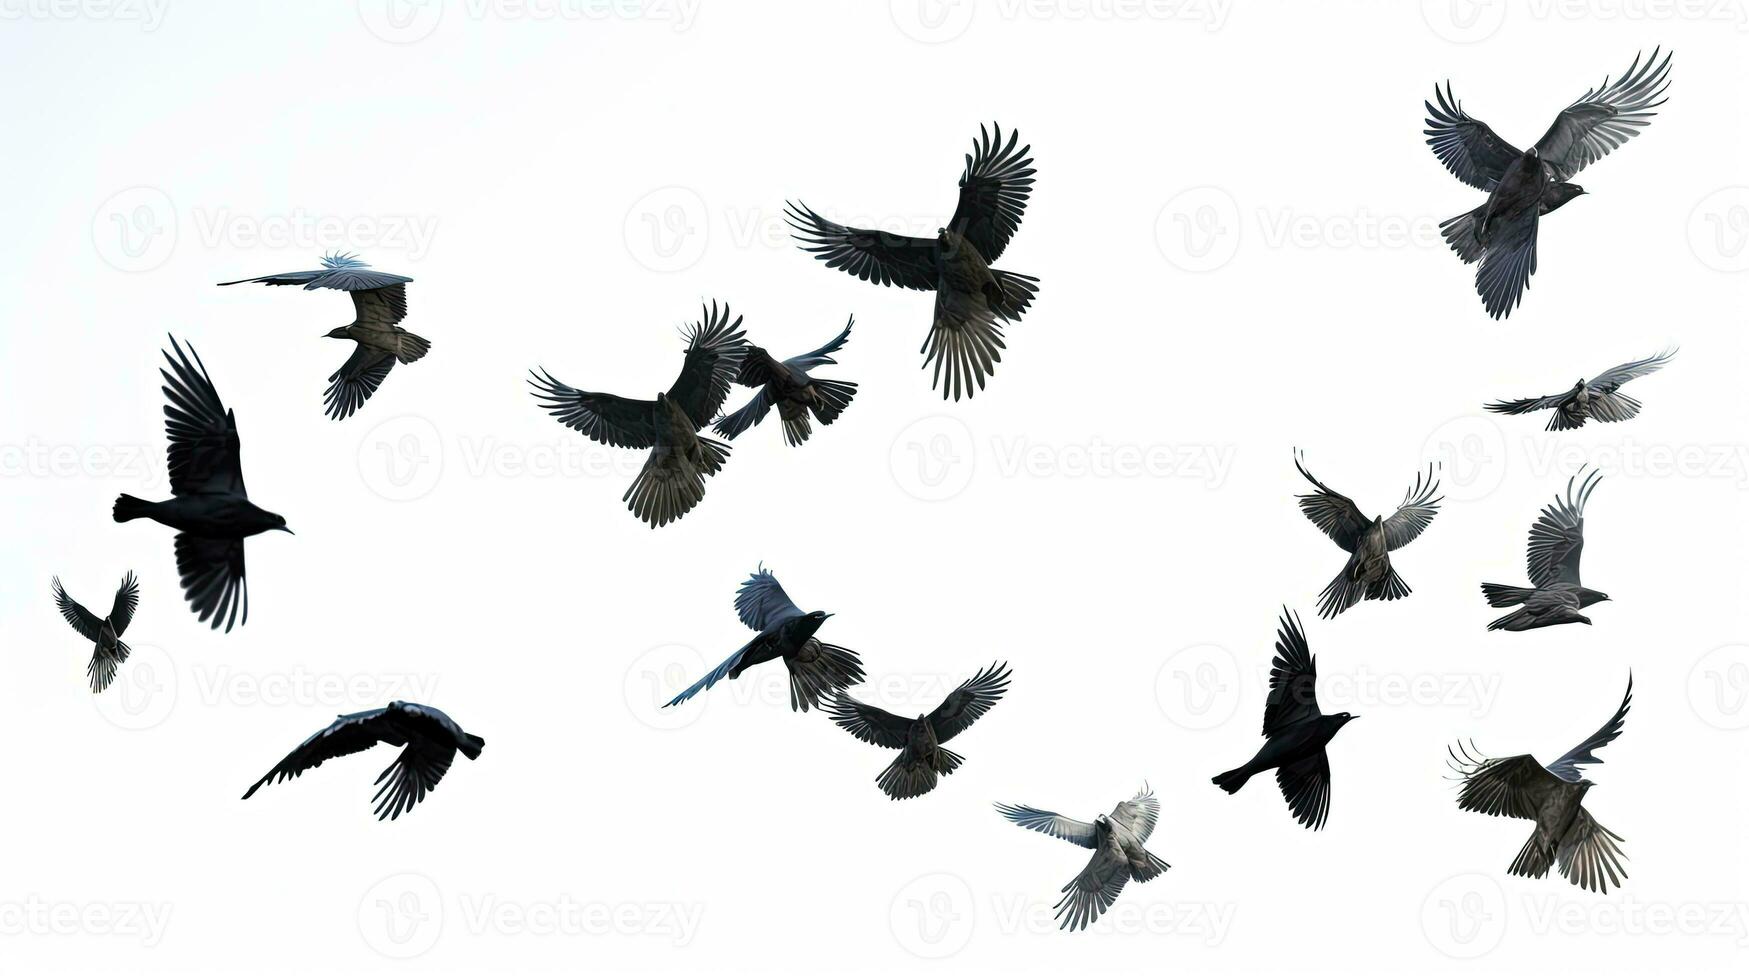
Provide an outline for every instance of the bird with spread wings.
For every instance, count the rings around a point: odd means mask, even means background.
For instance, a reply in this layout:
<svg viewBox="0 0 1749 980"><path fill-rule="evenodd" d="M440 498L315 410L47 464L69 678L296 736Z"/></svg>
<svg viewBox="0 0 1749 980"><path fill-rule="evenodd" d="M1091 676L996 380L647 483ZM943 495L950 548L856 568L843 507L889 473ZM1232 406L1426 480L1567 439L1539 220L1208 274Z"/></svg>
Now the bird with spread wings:
<svg viewBox="0 0 1749 980"><path fill-rule="evenodd" d="M1545 431L1562 431L1579 428L1592 419L1604 423L1630 420L1639 414L1643 405L1636 399L1620 392L1620 388L1629 381L1652 373L1663 367L1677 352L1673 348L1652 357L1620 364L1589 380L1581 378L1567 391L1552 395L1495 402L1484 406L1486 410L1502 414L1517 415L1554 409Z"/></svg>
<svg viewBox="0 0 1749 980"><path fill-rule="evenodd" d="M1391 517L1376 516L1369 520L1350 498L1331 489L1311 474L1300 454L1296 452L1296 469L1317 489L1316 493L1298 495L1299 507L1308 518L1350 556L1341 572L1321 591L1319 613L1323 618L1332 618L1364 599L1390 601L1409 595L1411 590L1392 568L1391 553L1413 542L1431 523L1443 498L1436 497L1439 483L1432 469L1419 476Z"/></svg>
<svg viewBox="0 0 1749 980"><path fill-rule="evenodd" d="M861 741L883 748L898 750L900 754L877 776L876 783L892 800L915 798L935 788L938 777L951 774L966 760L943 744L965 731L999 701L1007 689L1011 674L1005 663L991 665L956 687L934 710L910 720L836 691L823 702L824 709L837 725Z"/></svg>
<svg viewBox="0 0 1749 980"><path fill-rule="evenodd" d="M52 580L52 592L59 610L68 623L81 635L95 644L87 668L88 680L92 693L101 693L113 682L119 665L127 660L131 652L128 646L119 639L125 633L138 606L139 596L138 580L130 570L115 594L109 615L98 617L68 595L57 576Z"/></svg>
<svg viewBox="0 0 1749 980"><path fill-rule="evenodd" d="M1606 593L1584 587L1580 580L1580 564L1584 543L1584 507L1602 476L1595 470L1588 475L1571 477L1564 496L1544 508L1529 535L1527 566L1531 587L1515 587L1483 582L1481 588L1490 606L1498 608L1522 607L1490 623L1488 630L1522 631L1568 623L1592 624L1579 610L1610 598Z"/></svg>
<svg viewBox="0 0 1749 980"><path fill-rule="evenodd" d="M1161 808L1153 793L1145 786L1137 795L1114 806L1110 814L1099 814L1091 823L1023 805L996 804L997 811L1004 817L1022 827L1064 840L1094 852L1084 869L1060 890L1064 893L1055 906L1060 928L1072 931L1086 928L1108 909L1129 881L1146 882L1170 869L1170 865L1142 846L1156 828Z"/></svg>

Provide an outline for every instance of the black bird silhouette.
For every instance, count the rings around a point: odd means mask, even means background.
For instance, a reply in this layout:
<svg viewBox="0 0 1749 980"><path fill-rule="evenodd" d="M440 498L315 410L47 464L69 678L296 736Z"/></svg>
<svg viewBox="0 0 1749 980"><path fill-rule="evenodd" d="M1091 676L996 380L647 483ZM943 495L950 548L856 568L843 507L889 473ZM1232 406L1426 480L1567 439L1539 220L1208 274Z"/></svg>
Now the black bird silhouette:
<svg viewBox="0 0 1749 980"><path fill-rule="evenodd" d="M1527 151L1520 151L1500 138L1487 125L1464 112L1447 83L1443 92L1436 86L1436 104L1427 102L1426 141L1449 171L1465 183L1489 193L1486 201L1475 209L1441 223L1443 237L1466 265L1480 260L1475 286L1490 317L1506 318L1519 303L1537 266L1538 220L1586 191L1570 181L1586 166L1603 157L1647 126L1669 85L1670 54L1659 62L1657 49L1643 64L1639 56L1621 80L1591 89L1560 113L1544 136Z"/></svg>
<svg viewBox="0 0 1749 980"><path fill-rule="evenodd" d="M1296 468L1319 492L1299 495L1299 506L1308 518L1350 556L1343 569L1320 593L1320 615L1330 619L1363 600L1394 600L1410 594L1411 590L1392 568L1390 553L1407 545L1420 535L1436 515L1441 498L1435 497L1439 484L1431 467L1426 475L1419 477L1391 517L1367 519L1351 499L1329 488L1308 471L1301 454L1296 453Z"/></svg>
<svg viewBox="0 0 1749 980"><path fill-rule="evenodd" d="M804 614L791 600L773 575L761 566L738 590L735 605L739 619L759 634L702 678L663 706L672 708L726 678L734 680L750 667L781 658L790 675L790 699L792 710L805 711L818 706L826 695L861 682L865 678L860 657L852 650L819 641L814 634L831 614L819 610Z"/></svg>
<svg viewBox="0 0 1749 980"><path fill-rule="evenodd" d="M1584 477L1575 493L1575 476L1568 480L1565 497L1557 497L1554 503L1545 507L1530 532L1526 566L1533 584L1530 588L1483 583L1481 588L1490 606L1500 608L1523 607L1490 623L1488 630L1522 631L1566 623L1591 624L1591 619L1579 612L1583 607L1611 598L1606 594L1580 585L1580 564L1583 546L1584 505L1602 477L1595 471Z"/></svg>
<svg viewBox="0 0 1749 980"><path fill-rule="evenodd" d="M270 530L290 531L284 518L252 504L245 491L240 462L240 442L234 412L225 408L193 346L186 355L172 337L174 356L164 351L173 371L162 371L166 399L165 414L171 499L153 503L124 493L116 498L112 516L117 523L144 517L177 530L175 549L181 586L200 620L228 632L236 622L247 622L248 598L245 576L244 538Z"/></svg>
<svg viewBox="0 0 1749 980"><path fill-rule="evenodd" d="M920 352L926 353L924 366L934 365L933 385L956 400L982 389L1005 347L1001 322L1018 322L1036 294L1037 278L992 268L988 265L1000 258L1021 221L1034 182L1030 146L1017 148L1017 131L1004 143L999 125L992 134L982 125L972 153L966 155L955 214L934 240L847 226L828 220L799 202L787 205L786 216L805 252L864 281L936 292L932 328Z"/></svg>
<svg viewBox="0 0 1749 980"><path fill-rule="evenodd" d="M720 435L731 440L763 420L774 405L778 408L787 445L800 446L811 434L810 411L823 426L832 424L852 400L858 386L854 383L812 378L808 372L813 368L837 363L830 355L841 349L847 340L854 322L852 316L841 333L826 345L811 352L780 361L758 346L748 345L736 383L759 389L757 394L740 409L717 420L713 429Z"/></svg>
<svg viewBox="0 0 1749 980"><path fill-rule="evenodd" d="M360 752L383 742L403 749L392 764L378 776L374 784L379 787L372 799L378 819L393 819L408 811L433 791L451 766L458 750L470 760L477 759L485 744L484 739L466 732L444 712L426 705L394 700L387 707L338 716L333 723L308 738L247 790L242 798L247 800L263 785L293 779L307 770L321 766L325 761Z"/></svg>
<svg viewBox="0 0 1749 980"><path fill-rule="evenodd" d="M93 693L103 692L114 679L118 666L127 660L131 651L119 638L126 630L138 605L139 591L137 579L130 570L116 593L108 616L100 618L69 597L57 576L52 580L52 589L56 603L62 615L75 630L95 644L87 670L90 687Z"/></svg>
<svg viewBox="0 0 1749 980"><path fill-rule="evenodd" d="M943 744L967 729L1001 699L1007 688L1011 673L1005 664L993 664L961 684L934 710L910 720L836 692L823 700L823 707L835 723L861 741L901 752L877 777L876 783L892 800L906 799L923 795L936 787L937 777L951 774L965 761L963 757L945 748Z"/></svg>
<svg viewBox="0 0 1749 980"><path fill-rule="evenodd" d="M1530 754L1499 758L1485 758L1471 746L1450 750L1450 763L1462 783L1457 804L1464 810L1535 821L1536 827L1509 868L1509 874L1533 878L1546 877L1552 863L1572 883L1587 890L1605 893L1626 878L1619 836L1598 824L1581 802L1594 782L1581 776L1581 767L1601 762L1593 753L1618 737L1631 704L1632 674L1620 708L1602 728L1545 768Z"/></svg>
<svg viewBox="0 0 1749 980"><path fill-rule="evenodd" d="M1515 415L1551 409L1555 410L1545 431L1562 431L1582 427L1589 418L1604 422L1624 421L1638 416L1642 406L1639 401L1618 391L1628 381L1656 372L1665 365L1677 351L1671 349L1650 358L1628 362L1611 368L1589 381L1582 378L1570 389L1559 394L1490 403L1484 409L1497 413Z"/></svg>
<svg viewBox="0 0 1749 980"><path fill-rule="evenodd" d="M428 341L399 327L407 312L405 284L412 281L410 277L376 271L350 254L328 254L321 258L323 268L219 283L221 287L245 282L274 285L301 285L307 290L326 288L347 291L355 306L355 319L351 324L328 331L323 337L354 340L356 348L342 366L327 378L329 385L324 392L325 413L334 421L351 417L380 386L396 362L411 363L423 357L431 349Z"/></svg>
<svg viewBox="0 0 1749 980"><path fill-rule="evenodd" d="M699 322L689 325L685 334L688 344L681 372L668 391L657 393L652 401L574 389L541 370L531 380L539 404L562 423L596 441L615 447L651 450L646 463L622 499L636 516L656 529L682 517L697 505L705 493L705 478L718 472L730 456L728 445L697 434L719 412L741 367L745 346L740 317L731 318L730 308L712 301Z"/></svg>
<svg viewBox="0 0 1749 980"><path fill-rule="evenodd" d="M1275 768L1276 781L1295 818L1309 830L1323 829L1330 808L1331 775L1326 746L1347 723L1358 717L1346 712L1322 714L1316 699L1316 666L1298 617L1284 610L1278 632L1262 731L1266 741L1249 762L1212 778L1214 783L1229 794L1236 794L1252 776Z"/></svg>
<svg viewBox="0 0 1749 980"><path fill-rule="evenodd" d="M1170 869L1170 865L1142 846L1156 828L1160 807L1152 792L1145 786L1135 797L1117 804L1109 815L1100 814L1090 823L1035 808L998 803L995 808L1004 817L1021 826L1091 849L1094 853L1085 868L1061 890L1063 894L1054 907L1060 928L1073 931L1086 928L1110 907L1130 879L1143 883Z"/></svg>

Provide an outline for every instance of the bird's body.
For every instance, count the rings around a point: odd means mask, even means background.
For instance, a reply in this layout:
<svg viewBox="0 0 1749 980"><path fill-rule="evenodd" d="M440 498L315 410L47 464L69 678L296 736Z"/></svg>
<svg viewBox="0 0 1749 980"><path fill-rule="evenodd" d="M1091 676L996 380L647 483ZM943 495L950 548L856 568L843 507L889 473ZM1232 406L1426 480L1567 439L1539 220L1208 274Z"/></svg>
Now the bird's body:
<svg viewBox="0 0 1749 980"><path fill-rule="evenodd" d="M993 664L960 685L934 710L910 720L836 692L825 701L825 709L834 722L858 739L876 746L899 750L899 754L876 778L877 785L894 800L918 797L935 788L938 778L952 773L966 760L941 744L956 737L997 703L1005 692L1011 675L1005 664Z"/></svg>
<svg viewBox="0 0 1749 980"><path fill-rule="evenodd" d="M244 539L271 530L289 531L283 518L252 503L245 490L240 465L240 444L234 412L225 408L196 353L192 363L173 338L174 356L165 352L173 371L163 371L171 498L152 502L122 493L115 502L113 516L117 523L144 517L178 530L175 547L182 588L201 621L228 632L236 622L247 622L248 605L244 558Z"/></svg>
<svg viewBox="0 0 1749 980"><path fill-rule="evenodd" d="M1514 415L1553 409L1553 413L1547 426L1547 431L1561 431L1579 428L1589 420L1609 423L1629 420L1637 416L1643 407L1638 400L1621 392L1621 387L1629 381L1657 371L1674 356L1675 350L1671 349L1652 357L1617 365L1588 381L1582 378L1566 391L1555 395L1496 402L1483 406L1491 412Z"/></svg>
<svg viewBox="0 0 1749 980"><path fill-rule="evenodd" d="M137 578L129 571L115 595L110 613L101 619L67 595L57 576L52 583L52 591L58 608L70 626L94 644L87 670L89 684L93 693L101 693L113 682L118 666L127 660L132 651L120 638L127 629L137 608L139 595Z"/></svg>
<svg viewBox="0 0 1749 980"><path fill-rule="evenodd" d="M836 338L817 350L784 360L778 360L761 347L748 345L736 383L758 389L757 394L742 408L717 420L714 429L720 435L732 439L764 419L774 405L778 409L786 443L792 446L800 446L811 434L810 414L823 425L831 425L850 403L858 387L853 383L814 378L809 372L814 368L837 363L831 355L845 345L854 321L853 317Z"/></svg>
<svg viewBox="0 0 1749 980"><path fill-rule="evenodd" d="M1024 828L1041 832L1091 850L1093 854L1084 869L1062 889L1062 897L1055 906L1060 928L1073 931L1086 928L1110 907L1129 880L1147 882L1170 869L1170 865L1146 849L1145 843L1156 827L1160 804L1146 787L1134 797L1116 805L1110 814L1100 814L1091 822L1065 817L1057 813L1024 806L997 804L996 809L1002 816Z"/></svg>
<svg viewBox="0 0 1749 980"><path fill-rule="evenodd" d="M704 677L663 705L670 708L691 698L724 679L736 680L749 668L780 659L789 671L791 709L804 712L818 705L832 693L862 681L864 675L860 658L854 651L818 640L814 634L831 614L820 611L803 613L789 598L773 575L761 567L737 592L736 607L739 619L757 634Z"/></svg>
<svg viewBox="0 0 1749 980"><path fill-rule="evenodd" d="M1465 264L1480 261L1475 284L1490 317L1506 318L1519 303L1537 267L1538 221L1586 191L1570 179L1648 125L1668 86L1669 55L1660 62L1656 51L1642 63L1639 58L1613 86L1607 79L1562 111L1542 138L1527 150L1520 150L1500 138L1489 126L1464 112L1447 84L1426 107L1427 142L1449 171L1465 183L1489 193L1483 204L1440 225L1447 243Z"/></svg>
<svg viewBox="0 0 1749 980"><path fill-rule="evenodd" d="M1439 485L1431 470L1410 488L1399 507L1388 519L1380 515L1368 520L1351 499L1329 488L1310 473L1302 459L1296 458L1296 468L1319 492L1299 496L1299 505L1307 517L1350 556L1342 569L1320 594L1320 615L1331 619L1364 599L1390 601L1409 595L1411 590L1392 567L1391 553L1409 544L1432 522L1442 498L1435 497Z"/></svg>
<svg viewBox="0 0 1749 980"><path fill-rule="evenodd" d="M1533 585L1527 588L1485 583L1481 586L1489 605L1498 608L1520 607L1490 623L1488 629L1516 632L1569 623L1591 624L1592 620L1579 610L1610 598L1606 593L1584 587L1580 582L1580 565L1584 543L1584 507L1601 477L1595 470L1574 488L1578 476L1570 479L1564 496L1545 508L1531 531L1527 555L1527 568Z"/></svg>
<svg viewBox="0 0 1749 980"><path fill-rule="evenodd" d="M926 368L933 366L933 383L946 398L970 397L982 389L1005 347L1001 323L1019 321L1037 293L1037 278L991 268L991 263L999 259L1021 220L1034 183L1030 146L1017 148L1017 132L1004 143L998 125L993 136L983 127L959 179L959 199L954 215L933 240L837 224L801 204L791 204L786 215L802 248L828 264L867 282L935 292L936 299L930 331L921 350Z"/></svg>

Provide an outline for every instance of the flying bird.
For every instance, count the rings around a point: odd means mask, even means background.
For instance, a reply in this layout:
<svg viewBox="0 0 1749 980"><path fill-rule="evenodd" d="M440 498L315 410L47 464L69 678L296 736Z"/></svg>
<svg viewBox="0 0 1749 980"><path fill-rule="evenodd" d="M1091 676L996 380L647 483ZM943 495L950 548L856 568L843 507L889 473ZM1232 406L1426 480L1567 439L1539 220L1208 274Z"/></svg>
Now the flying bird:
<svg viewBox="0 0 1749 980"><path fill-rule="evenodd" d="M95 644L87 669L89 684L93 693L101 693L112 683L119 665L128 659L131 649L119 638L126 630L138 605L139 591L137 579L130 570L116 592L109 615L100 618L72 599L65 591L58 577L52 580L52 591L58 608L65 619L77 632Z"/></svg>
<svg viewBox="0 0 1749 980"><path fill-rule="evenodd" d="M247 790L241 799L248 799L263 785L289 780L329 760L367 750L380 742L402 748L395 761L378 776L374 785L379 787L372 799L378 820L395 819L415 806L433 791L451 766L458 750L470 760L478 758L486 741L467 732L442 711L426 705L394 700L387 707L338 716L334 722L308 738Z"/></svg>
<svg viewBox="0 0 1749 980"><path fill-rule="evenodd" d="M780 361L758 346L748 345L736 383L758 389L757 394L742 408L717 420L713 429L724 438L733 439L765 418L774 405L778 408L787 445L797 446L805 442L811 433L810 413L823 425L831 425L849 404L858 388L855 383L813 378L808 372L814 368L838 363L830 356L841 349L847 340L854 322L853 316L840 334L827 344L811 352Z"/></svg>
<svg viewBox="0 0 1749 980"><path fill-rule="evenodd" d="M758 634L704 677L662 706L666 708L682 703L724 679L734 680L751 667L780 658L789 672L791 710L804 712L819 705L828 694L864 681L861 658L852 650L819 641L814 634L832 614L821 611L803 613L792 601L774 576L761 566L738 590L735 605L739 619Z"/></svg>
<svg viewBox="0 0 1749 980"><path fill-rule="evenodd" d="M1065 840L1095 852L1084 869L1061 889L1063 895L1054 906L1060 928L1073 931L1086 928L1110 907L1130 879L1143 883L1170 869L1170 865L1142 846L1155 829L1160 809L1154 794L1145 786L1135 797L1117 804L1109 815L1100 814L1091 823L1026 806L995 804L999 814L1022 827Z"/></svg>
<svg viewBox="0 0 1749 980"><path fill-rule="evenodd" d="M1035 179L1029 145L1017 149L1018 133L1011 132L1005 144L999 125L992 134L983 126L959 178L959 199L954 214L933 240L837 224L798 202L787 205L786 216L802 249L829 265L865 281L936 292L932 326L920 352L925 354L924 366L935 368L932 385L957 401L982 389L1005 347L1002 322L1018 322L1036 295L1038 278L991 268L989 264L1000 258L1021 221Z"/></svg>
<svg viewBox="0 0 1749 980"><path fill-rule="evenodd" d="M1671 56L1655 50L1649 59L1636 58L1629 70L1613 85L1608 79L1563 110L1543 137L1526 152L1507 144L1486 124L1464 112L1448 81L1443 91L1436 86L1436 103L1427 102L1426 141L1446 168L1462 182L1489 193L1482 206L1441 223L1442 236L1466 265L1480 260L1475 286L1489 315L1497 320L1508 316L1519 303L1537 266L1538 219L1587 192L1571 178L1647 127L1668 88Z"/></svg>
<svg viewBox="0 0 1749 980"><path fill-rule="evenodd" d="M1007 689L1011 674L1005 663L986 668L958 686L935 710L910 720L836 692L825 699L822 706L835 723L861 741L901 753L877 776L876 783L892 800L908 799L926 794L936 786L938 776L951 775L965 759L942 744L966 730L1000 700Z"/></svg>
<svg viewBox="0 0 1749 980"><path fill-rule="evenodd" d="M1594 782L1581 775L1581 767L1601 763L1594 753L1619 736L1631 703L1632 675L1620 707L1601 729L1546 767L1529 754L1500 758L1484 758L1471 746L1450 750L1450 763L1461 783L1458 804L1462 810L1535 821L1536 827L1509 868L1509 874L1533 878L1544 878L1553 864L1572 883L1586 890L1605 893L1626 878L1619 836L1599 824L1581 803Z"/></svg>
<svg viewBox="0 0 1749 980"><path fill-rule="evenodd" d="M1545 431L1561 431L1579 428L1589 419L1605 422L1623 421L1637 417L1642 407L1641 402L1620 392L1620 387L1629 381L1657 371L1669 361L1676 351L1672 348L1653 357L1617 365L1588 381L1581 377L1570 390L1553 395L1496 402L1484 406L1486 410L1503 414L1518 415L1554 409Z"/></svg>
<svg viewBox="0 0 1749 980"><path fill-rule="evenodd" d="M168 464L171 499L154 502L121 493L114 502L113 519L119 523L144 517L177 530L175 549L181 587L200 621L229 632L234 624L247 621L248 597L245 577L244 538L271 530L291 532L284 518L252 504L245 490L240 463L240 442L234 412L225 407L192 345L186 355L173 337L174 354L164 352L172 370L163 370Z"/></svg>
<svg viewBox="0 0 1749 980"><path fill-rule="evenodd" d="M1253 775L1276 769L1276 781L1295 819L1310 830L1321 830L1327 820L1331 795L1331 772L1326 748L1339 731L1356 717L1347 712L1322 714L1316 699L1316 666L1298 617L1284 611L1279 626L1262 731L1266 741L1250 761L1237 768L1213 777L1213 782L1228 794L1236 794Z"/></svg>
<svg viewBox="0 0 1749 980"><path fill-rule="evenodd" d="M657 392L651 401L571 388L541 369L530 381L540 406L568 427L611 447L651 450L646 463L622 499L637 517L656 529L681 518L703 499L706 477L719 472L729 456L729 446L698 434L719 412L740 369L746 346L739 316L731 320L730 307L713 302L703 310L702 320L687 327L685 357L678 377L666 392Z"/></svg>
<svg viewBox="0 0 1749 980"><path fill-rule="evenodd" d="M1490 623L1488 630L1522 631L1566 623L1591 624L1592 620L1579 611L1585 607L1610 598L1606 593L1583 587L1580 582L1580 564L1584 542L1584 506L1602 476L1594 470L1581 481L1576 493L1574 483L1580 476L1569 478L1564 498L1558 496L1553 504L1546 506L1530 532L1526 566L1533 586L1527 588L1484 583L1481 587L1489 605L1497 608L1522 607Z"/></svg>
<svg viewBox="0 0 1749 980"><path fill-rule="evenodd" d="M405 364L419 360L430 350L430 342L398 326L407 313L405 286L412 278L374 270L351 254L323 255L320 269L218 283L223 286L245 283L262 283L272 285L301 285L307 290L326 288L344 290L351 296L356 311L353 323L330 330L323 337L355 341L355 348L347 360L330 376L323 396L326 416L337 421L351 416L374 394L397 362Z"/></svg>
<svg viewBox="0 0 1749 980"><path fill-rule="evenodd" d="M1302 455L1296 454L1296 469L1317 488L1318 493L1298 495L1300 509L1319 528L1350 556L1342 571L1320 592L1320 616L1330 619L1364 599L1390 601L1409 595L1411 590L1392 568L1390 554L1415 540L1433 520L1442 499L1434 496L1439 486L1432 469L1417 479L1391 517L1376 516L1369 521L1351 499L1333 490L1314 477L1305 466Z"/></svg>

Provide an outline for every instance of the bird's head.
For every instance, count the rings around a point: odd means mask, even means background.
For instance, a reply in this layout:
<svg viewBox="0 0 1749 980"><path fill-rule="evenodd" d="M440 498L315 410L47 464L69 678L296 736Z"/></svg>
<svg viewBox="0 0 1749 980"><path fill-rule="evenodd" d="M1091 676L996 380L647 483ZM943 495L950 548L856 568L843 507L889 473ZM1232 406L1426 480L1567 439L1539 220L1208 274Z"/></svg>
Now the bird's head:
<svg viewBox="0 0 1749 980"><path fill-rule="evenodd" d="M817 626L834 614L817 610L807 614L805 618Z"/></svg>
<svg viewBox="0 0 1749 980"><path fill-rule="evenodd" d="M287 525L286 519L280 515L272 513L267 513L266 517L269 529L283 531L289 534L296 534Z"/></svg>
<svg viewBox="0 0 1749 980"><path fill-rule="evenodd" d="M1582 614L1576 616L1576 621L1588 625L1593 625L1593 621L1588 617Z"/></svg>
<svg viewBox="0 0 1749 980"><path fill-rule="evenodd" d="M339 339L348 339L348 328L344 326L337 327L327 332L322 336L326 338Z"/></svg>
<svg viewBox="0 0 1749 980"><path fill-rule="evenodd" d="M1095 819L1094 824L1102 828L1110 826L1110 820L1107 814L1100 813Z"/></svg>
<svg viewBox="0 0 1749 980"><path fill-rule="evenodd" d="M1346 712L1339 712L1333 716L1339 728L1343 726L1360 716Z"/></svg>

